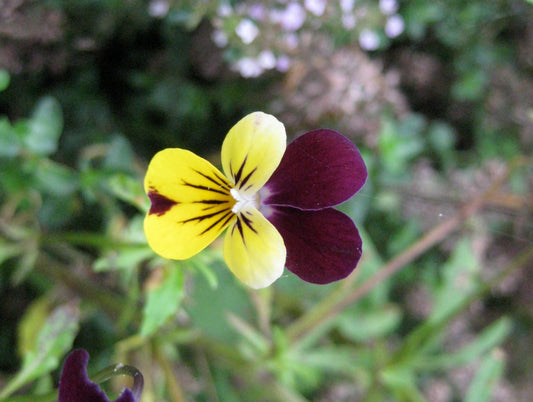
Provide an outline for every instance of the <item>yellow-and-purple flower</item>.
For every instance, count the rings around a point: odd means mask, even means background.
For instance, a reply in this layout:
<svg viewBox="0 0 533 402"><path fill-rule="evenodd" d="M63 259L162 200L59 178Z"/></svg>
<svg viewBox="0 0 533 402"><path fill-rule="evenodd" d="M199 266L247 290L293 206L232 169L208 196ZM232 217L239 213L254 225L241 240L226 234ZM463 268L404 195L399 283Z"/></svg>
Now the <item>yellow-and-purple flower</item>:
<svg viewBox="0 0 533 402"><path fill-rule="evenodd" d="M144 186L152 205L145 218L144 229L150 247L158 254L166 258L180 260L190 258L205 248L226 229L223 247L224 258L229 268L240 281L253 288L262 288L268 286L281 276L285 267L305 281L322 284L345 278L356 266L362 253L362 242L355 224L348 216L332 207L345 201L356 193L365 183L367 176L366 166L356 146L344 136L332 130L320 129L306 133L287 146L285 128L275 117L261 112L254 112L241 119L227 134L222 147L222 173L208 161L185 149L171 148L158 152L148 166Z"/></svg>

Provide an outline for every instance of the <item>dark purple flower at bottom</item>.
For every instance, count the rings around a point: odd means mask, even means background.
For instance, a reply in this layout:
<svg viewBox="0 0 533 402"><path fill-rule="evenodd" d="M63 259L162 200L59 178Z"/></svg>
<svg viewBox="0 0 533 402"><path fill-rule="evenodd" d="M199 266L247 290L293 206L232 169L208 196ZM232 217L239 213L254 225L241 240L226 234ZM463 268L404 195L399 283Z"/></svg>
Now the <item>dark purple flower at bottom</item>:
<svg viewBox="0 0 533 402"><path fill-rule="evenodd" d="M350 274L356 266L362 253L362 241L354 223L348 216L332 207L345 201L355 194L364 184L367 178L367 169L358 149L349 139L332 130L320 129L306 133L289 144L278 167L261 191L263 195L261 202L264 215L282 235L287 251L286 267L300 278L311 283L324 284L344 278Z"/></svg>
<svg viewBox="0 0 533 402"><path fill-rule="evenodd" d="M62 372L60 377L59 388L58 402L110 402L105 393L101 390L97 384L89 380L86 370L89 358L89 353L82 349L78 349L71 352L68 356L64 364ZM135 391L126 388L114 402L138 402L142 391L143 381L142 376L139 371L129 366L120 365L115 365L103 370L102 372L107 372L103 379L105 380L114 375L123 374L131 375L134 379L134 387Z"/></svg>

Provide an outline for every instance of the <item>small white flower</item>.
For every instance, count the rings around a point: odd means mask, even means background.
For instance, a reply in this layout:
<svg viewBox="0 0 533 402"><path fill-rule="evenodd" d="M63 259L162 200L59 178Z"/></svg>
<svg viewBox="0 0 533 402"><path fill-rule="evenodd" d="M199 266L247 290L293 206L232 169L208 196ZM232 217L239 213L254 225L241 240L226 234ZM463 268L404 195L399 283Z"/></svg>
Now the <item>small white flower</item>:
<svg viewBox="0 0 533 402"><path fill-rule="evenodd" d="M402 33L403 33L405 26L403 18L399 15L398 14L391 16L387 21L384 30L385 30L385 34L390 38L394 38L398 36Z"/></svg>
<svg viewBox="0 0 533 402"><path fill-rule="evenodd" d="M288 49L293 50L295 50L298 46L300 41L298 35L294 33L289 33L284 36L284 41Z"/></svg>
<svg viewBox="0 0 533 402"><path fill-rule="evenodd" d="M217 11L218 16L223 17L229 17L232 13L233 10L232 9L231 5L227 3L222 3L218 6Z"/></svg>
<svg viewBox="0 0 533 402"><path fill-rule="evenodd" d="M306 9L310 12L316 16L320 16L324 13L326 6L326 0L305 0L304 4Z"/></svg>
<svg viewBox="0 0 533 402"><path fill-rule="evenodd" d="M350 30L354 28L356 24L356 19L352 12L348 14L343 14L341 20L342 24L346 29Z"/></svg>
<svg viewBox="0 0 533 402"><path fill-rule="evenodd" d="M251 5L250 5L248 9L248 16L255 20L259 21L263 21L265 18L267 13L264 5L260 3L255 3Z"/></svg>
<svg viewBox="0 0 533 402"><path fill-rule="evenodd" d="M359 39L359 43L362 49L371 51L375 50L379 47L380 43L379 36L375 32L368 29L364 29L360 34Z"/></svg>
<svg viewBox="0 0 533 402"><path fill-rule="evenodd" d="M284 55L280 55L278 58L277 62L276 69L281 72L286 72L290 68L291 62L288 56Z"/></svg>
<svg viewBox="0 0 533 402"><path fill-rule="evenodd" d="M148 8L148 12L150 16L157 18L162 18L166 16L169 10L169 3L165 0L152 0L149 4Z"/></svg>
<svg viewBox="0 0 533 402"><path fill-rule="evenodd" d="M225 47L228 43L228 38L225 32L221 30L216 30L212 32L211 38L216 45L221 48Z"/></svg>
<svg viewBox="0 0 533 402"><path fill-rule="evenodd" d="M259 34L259 30L255 24L251 20L247 19L243 19L237 26L235 29L236 34L241 38L242 42L246 44L250 44L257 36Z"/></svg>
<svg viewBox="0 0 533 402"><path fill-rule="evenodd" d="M398 4L397 0L380 0L379 3L380 10L381 10L383 14L387 15L391 15L397 12L399 7Z"/></svg>
<svg viewBox="0 0 533 402"><path fill-rule="evenodd" d="M244 57L236 63L236 67L240 74L245 78L249 78L258 77L263 71L263 70L257 61L252 58L248 57Z"/></svg>
<svg viewBox="0 0 533 402"><path fill-rule="evenodd" d="M355 0L340 0L340 4L341 10L345 13L349 13L353 10L355 2Z"/></svg>
<svg viewBox="0 0 533 402"><path fill-rule="evenodd" d="M290 2L287 6L285 10L279 16L280 20L279 21L283 29L289 31L295 31L299 29L304 24L306 16L305 10L299 3L295 2Z"/></svg>
<svg viewBox="0 0 533 402"><path fill-rule="evenodd" d="M258 56L257 61L261 68L265 69L265 70L274 68L276 65L277 61L275 56L271 50L262 50Z"/></svg>

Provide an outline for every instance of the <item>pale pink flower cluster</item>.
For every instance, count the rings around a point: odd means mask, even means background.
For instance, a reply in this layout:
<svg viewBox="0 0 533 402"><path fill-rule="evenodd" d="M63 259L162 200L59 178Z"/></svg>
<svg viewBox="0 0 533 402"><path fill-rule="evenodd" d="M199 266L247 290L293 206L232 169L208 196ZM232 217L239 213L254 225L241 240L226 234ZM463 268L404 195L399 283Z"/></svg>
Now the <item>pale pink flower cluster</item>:
<svg viewBox="0 0 533 402"><path fill-rule="evenodd" d="M287 71L291 64L291 54L296 53L300 43L302 30L316 29L332 18L340 22L343 28L354 33L362 49L369 51L377 50L386 43L386 37L394 38L402 34L405 28L404 20L398 12L399 8L398 0L381 0L375 3L358 0L341 0L337 2L324 0L272 0L262 2L262 1L241 2L234 6L228 1L221 2L213 19L215 29L212 35L213 42L219 47L235 46L240 50L235 54L243 54L238 60L233 62L233 68L246 78L256 77L269 70ZM382 15L385 20L384 27L367 25L369 10ZM152 2L163 2L169 0L152 0Z"/></svg>

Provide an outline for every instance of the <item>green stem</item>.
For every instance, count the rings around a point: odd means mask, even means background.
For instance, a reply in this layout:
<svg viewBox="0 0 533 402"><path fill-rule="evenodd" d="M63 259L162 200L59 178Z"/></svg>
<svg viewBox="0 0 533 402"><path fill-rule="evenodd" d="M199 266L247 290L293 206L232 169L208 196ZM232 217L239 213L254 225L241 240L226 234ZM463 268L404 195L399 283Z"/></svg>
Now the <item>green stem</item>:
<svg viewBox="0 0 533 402"><path fill-rule="evenodd" d="M485 204L502 186L510 173L510 169L506 169L506 171L496 178L489 188L463 207L455 216L432 229L410 247L385 264L371 277L343 297L336 297L334 290L332 295L319 303L287 329L287 337L290 342L295 343L301 340L316 326L321 325L322 321L330 321L346 308L367 294L377 286L428 250L443 240L451 233L460 227L471 217L481 209Z"/></svg>
<svg viewBox="0 0 533 402"><path fill-rule="evenodd" d="M92 381L98 384L107 381L112 378L121 375L126 375L133 378L133 384L131 388L135 401L139 401L141 396L144 384L144 379L141 372L136 368L132 366L121 364L121 363L109 366L98 372L90 378Z"/></svg>

